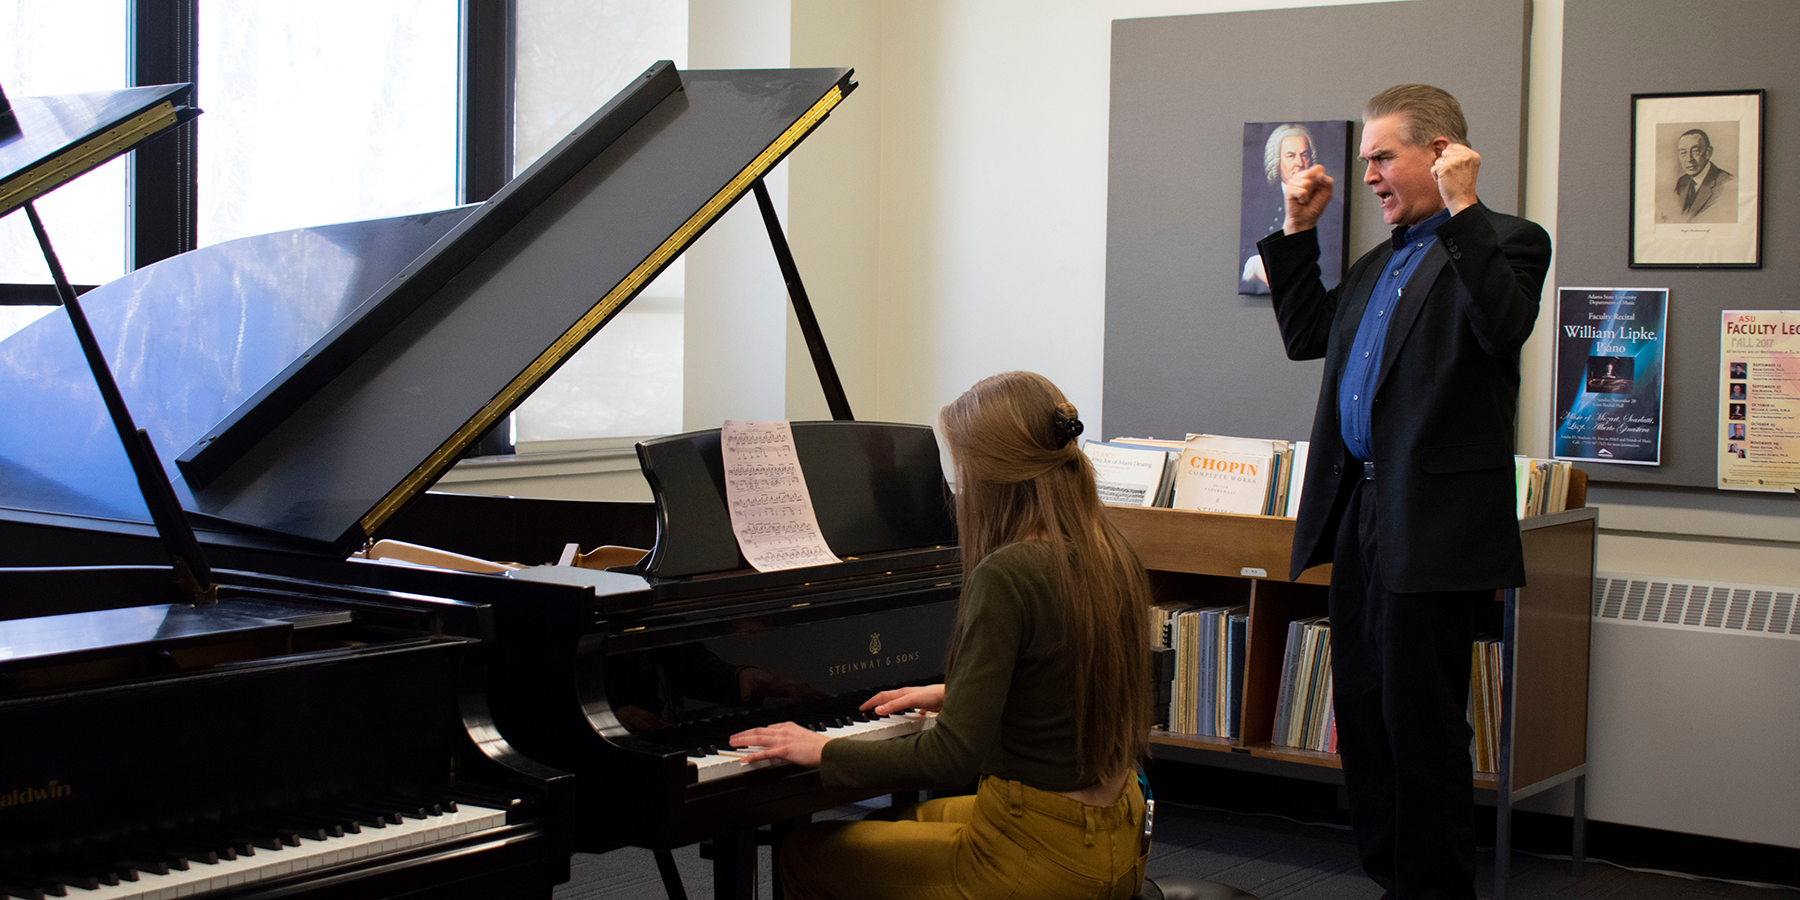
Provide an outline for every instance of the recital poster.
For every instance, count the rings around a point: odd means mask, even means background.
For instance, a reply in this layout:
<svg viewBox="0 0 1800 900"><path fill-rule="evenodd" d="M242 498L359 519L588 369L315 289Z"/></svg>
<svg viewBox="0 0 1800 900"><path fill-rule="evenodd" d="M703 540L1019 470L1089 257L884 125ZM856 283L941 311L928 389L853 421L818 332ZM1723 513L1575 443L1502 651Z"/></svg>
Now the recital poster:
<svg viewBox="0 0 1800 900"><path fill-rule="evenodd" d="M1800 488L1800 311L1736 311L1722 311L1717 435L1719 488L1789 492Z"/></svg>
<svg viewBox="0 0 1800 900"><path fill-rule="evenodd" d="M1574 288L1558 290L1556 342L1553 456L1560 459L1644 465L1660 465L1667 289L1638 288Z"/></svg>

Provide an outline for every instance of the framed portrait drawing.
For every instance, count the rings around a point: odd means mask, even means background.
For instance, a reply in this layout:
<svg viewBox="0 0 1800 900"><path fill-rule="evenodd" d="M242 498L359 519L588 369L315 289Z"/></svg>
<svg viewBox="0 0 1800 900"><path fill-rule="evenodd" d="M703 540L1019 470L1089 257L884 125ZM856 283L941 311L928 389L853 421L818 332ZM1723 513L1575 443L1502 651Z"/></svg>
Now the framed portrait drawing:
<svg viewBox="0 0 1800 900"><path fill-rule="evenodd" d="M1632 95L1632 155L1629 266L1635 268L1761 268L1761 193L1763 90L1724 92L1644 94Z"/></svg>
<svg viewBox="0 0 1800 900"><path fill-rule="evenodd" d="M1297 173L1318 164L1339 185L1317 227L1321 248L1321 280L1328 289L1337 284L1347 263L1347 195L1345 175L1350 153L1351 121L1329 121L1248 123L1244 124L1240 224L1240 246L1237 258L1238 294L1270 294L1270 289L1256 245L1258 241L1281 228L1286 215L1281 183Z"/></svg>

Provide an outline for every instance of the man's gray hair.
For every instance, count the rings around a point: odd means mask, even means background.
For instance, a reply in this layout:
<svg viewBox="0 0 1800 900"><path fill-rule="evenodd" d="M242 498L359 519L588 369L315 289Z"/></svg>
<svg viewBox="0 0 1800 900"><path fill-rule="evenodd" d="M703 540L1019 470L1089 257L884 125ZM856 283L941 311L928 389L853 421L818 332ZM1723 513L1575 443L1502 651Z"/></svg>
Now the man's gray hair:
<svg viewBox="0 0 1800 900"><path fill-rule="evenodd" d="M1401 84L1384 90L1369 100L1364 112L1365 123L1376 118L1397 114L1401 116L1400 139L1410 146L1424 146L1441 135L1452 142L1467 145L1467 125L1459 104L1451 94L1434 86L1422 84Z"/></svg>
<svg viewBox="0 0 1800 900"><path fill-rule="evenodd" d="M1279 170L1281 153L1280 145L1285 138L1292 135L1302 136L1306 140L1308 151L1316 154L1316 143L1309 129L1302 124L1288 123L1277 126L1271 133L1265 145L1265 173L1269 184L1276 184L1280 182Z"/></svg>

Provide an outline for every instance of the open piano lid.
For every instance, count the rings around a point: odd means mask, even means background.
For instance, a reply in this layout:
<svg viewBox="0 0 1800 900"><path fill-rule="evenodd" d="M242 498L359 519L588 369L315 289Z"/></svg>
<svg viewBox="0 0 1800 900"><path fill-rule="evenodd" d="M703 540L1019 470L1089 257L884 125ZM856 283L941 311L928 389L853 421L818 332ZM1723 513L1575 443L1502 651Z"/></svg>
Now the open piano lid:
<svg viewBox="0 0 1800 900"><path fill-rule="evenodd" d="M677 71L660 62L481 207L248 238L174 257L83 295L84 304L140 425L148 429L203 540L271 542L304 552L346 554L451 466L463 450L518 404L816 126L854 86L849 69ZM0 344L0 418L42 424L0 434L0 505L28 519L41 512L103 530L138 529L149 520L96 392L61 317L51 315ZM274 316L289 342L308 314L321 336L295 349L243 325L271 318L258 302L270 297L315 308Z"/></svg>
<svg viewBox="0 0 1800 900"><path fill-rule="evenodd" d="M79 94L19 98L10 102L0 92L0 217L71 179L198 115L198 111L186 105L192 86L182 83Z"/></svg>

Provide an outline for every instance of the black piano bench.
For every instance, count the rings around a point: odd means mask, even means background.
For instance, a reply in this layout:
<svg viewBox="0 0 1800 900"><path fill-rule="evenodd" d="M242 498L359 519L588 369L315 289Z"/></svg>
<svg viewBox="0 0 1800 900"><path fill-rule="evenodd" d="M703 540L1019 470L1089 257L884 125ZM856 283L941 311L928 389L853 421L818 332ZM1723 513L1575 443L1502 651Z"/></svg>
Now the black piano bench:
<svg viewBox="0 0 1800 900"><path fill-rule="evenodd" d="M1177 876L1165 876L1156 878L1146 878L1140 891L1131 900L1257 900L1255 895L1227 885Z"/></svg>

